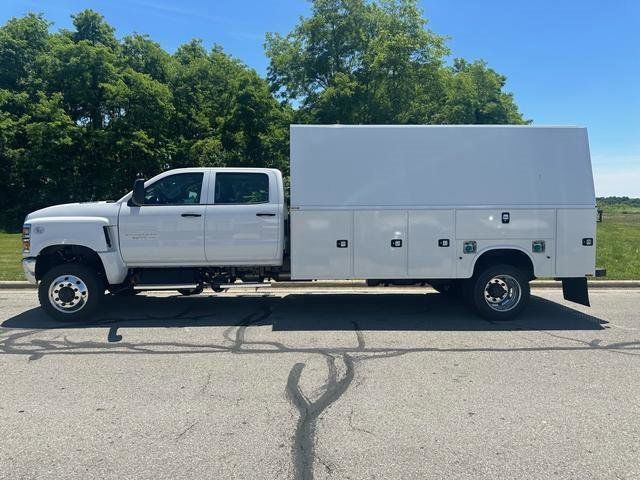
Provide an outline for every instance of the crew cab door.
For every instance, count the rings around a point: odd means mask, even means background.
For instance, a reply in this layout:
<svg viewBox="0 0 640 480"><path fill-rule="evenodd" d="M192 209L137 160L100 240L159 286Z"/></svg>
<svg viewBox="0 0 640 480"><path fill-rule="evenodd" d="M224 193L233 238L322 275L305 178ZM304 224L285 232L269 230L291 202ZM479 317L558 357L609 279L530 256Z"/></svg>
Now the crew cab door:
<svg viewBox="0 0 640 480"><path fill-rule="evenodd" d="M209 191L214 200L206 207L205 230L205 251L207 263L213 265L274 265L280 262L279 242L280 240L282 207L280 203L275 175L266 172L238 171L212 171Z"/></svg>
<svg viewBox="0 0 640 480"><path fill-rule="evenodd" d="M124 261L130 266L138 266L195 265L204 263L204 218L206 206L206 182L209 172L195 171L185 171L177 173L171 173L156 180L145 187L145 203L141 206L136 206L129 203L122 203L119 216L119 235L120 247Z"/></svg>

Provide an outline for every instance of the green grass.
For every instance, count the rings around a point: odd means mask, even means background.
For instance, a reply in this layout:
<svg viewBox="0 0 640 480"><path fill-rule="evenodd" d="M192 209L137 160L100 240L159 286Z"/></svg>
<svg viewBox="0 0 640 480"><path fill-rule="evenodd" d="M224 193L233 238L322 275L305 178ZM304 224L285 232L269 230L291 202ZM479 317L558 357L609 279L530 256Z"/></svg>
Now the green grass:
<svg viewBox="0 0 640 480"><path fill-rule="evenodd" d="M622 213L618 210L604 210L603 223L598 223L597 232L597 253L596 266L607 268L607 276L603 278L612 280L625 279L640 279L640 209L635 213Z"/></svg>
<svg viewBox="0 0 640 480"><path fill-rule="evenodd" d="M24 280L24 277L21 264L22 255L21 236L20 234L14 234L0 233L0 281L5 280Z"/></svg>
<svg viewBox="0 0 640 480"><path fill-rule="evenodd" d="M607 276L602 279L640 279L640 209L631 213L622 213L620 209L612 208L605 208L603 222L598 224L597 231L597 266L607 268ZM24 280L21 264L21 245L20 234L14 234L0 233L0 280ZM629 206L625 210L630 211Z"/></svg>

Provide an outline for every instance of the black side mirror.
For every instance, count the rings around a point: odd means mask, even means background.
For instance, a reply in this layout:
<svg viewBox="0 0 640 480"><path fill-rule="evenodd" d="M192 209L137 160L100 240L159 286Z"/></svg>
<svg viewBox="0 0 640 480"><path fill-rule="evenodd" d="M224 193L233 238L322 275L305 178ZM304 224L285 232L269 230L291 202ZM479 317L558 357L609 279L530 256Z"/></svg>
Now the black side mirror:
<svg viewBox="0 0 640 480"><path fill-rule="evenodd" d="M131 204L138 206L142 206L144 203L144 186L145 180L141 178L137 178L134 183L133 192L131 199Z"/></svg>

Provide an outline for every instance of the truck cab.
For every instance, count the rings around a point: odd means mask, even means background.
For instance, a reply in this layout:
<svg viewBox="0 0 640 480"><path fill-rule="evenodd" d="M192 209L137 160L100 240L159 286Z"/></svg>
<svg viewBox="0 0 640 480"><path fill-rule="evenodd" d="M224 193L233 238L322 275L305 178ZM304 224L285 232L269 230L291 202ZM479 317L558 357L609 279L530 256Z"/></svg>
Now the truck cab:
<svg viewBox="0 0 640 480"><path fill-rule="evenodd" d="M145 182L142 200L134 203L131 193L119 200L118 227L119 250L127 267L163 267L170 266L189 267L213 265L227 265L278 266L282 264L284 239L284 199L282 177L279 171L272 169L189 168L168 171Z"/></svg>
<svg viewBox="0 0 640 480"><path fill-rule="evenodd" d="M280 274L285 250L285 207L282 175L278 170L258 168L182 168L164 172L147 181L137 180L134 190L115 202L74 203L50 207L28 214L23 227L23 267L28 280L39 285L40 301L47 312L59 319L85 318L95 308L106 289L115 294L130 294L140 290L178 290L184 294L198 293L205 282L217 288L240 279L247 281L262 281L265 277Z"/></svg>

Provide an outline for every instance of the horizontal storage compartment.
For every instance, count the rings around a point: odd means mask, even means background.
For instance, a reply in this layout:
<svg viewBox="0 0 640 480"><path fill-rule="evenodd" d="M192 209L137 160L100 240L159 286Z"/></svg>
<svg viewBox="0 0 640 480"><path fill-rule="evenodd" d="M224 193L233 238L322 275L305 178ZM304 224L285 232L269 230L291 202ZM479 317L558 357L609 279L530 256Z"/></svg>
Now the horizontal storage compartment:
<svg viewBox="0 0 640 480"><path fill-rule="evenodd" d="M528 239L535 240L540 239L553 238L555 229L555 209L505 209L473 209L456 211L456 234L458 239L472 240L495 239Z"/></svg>

